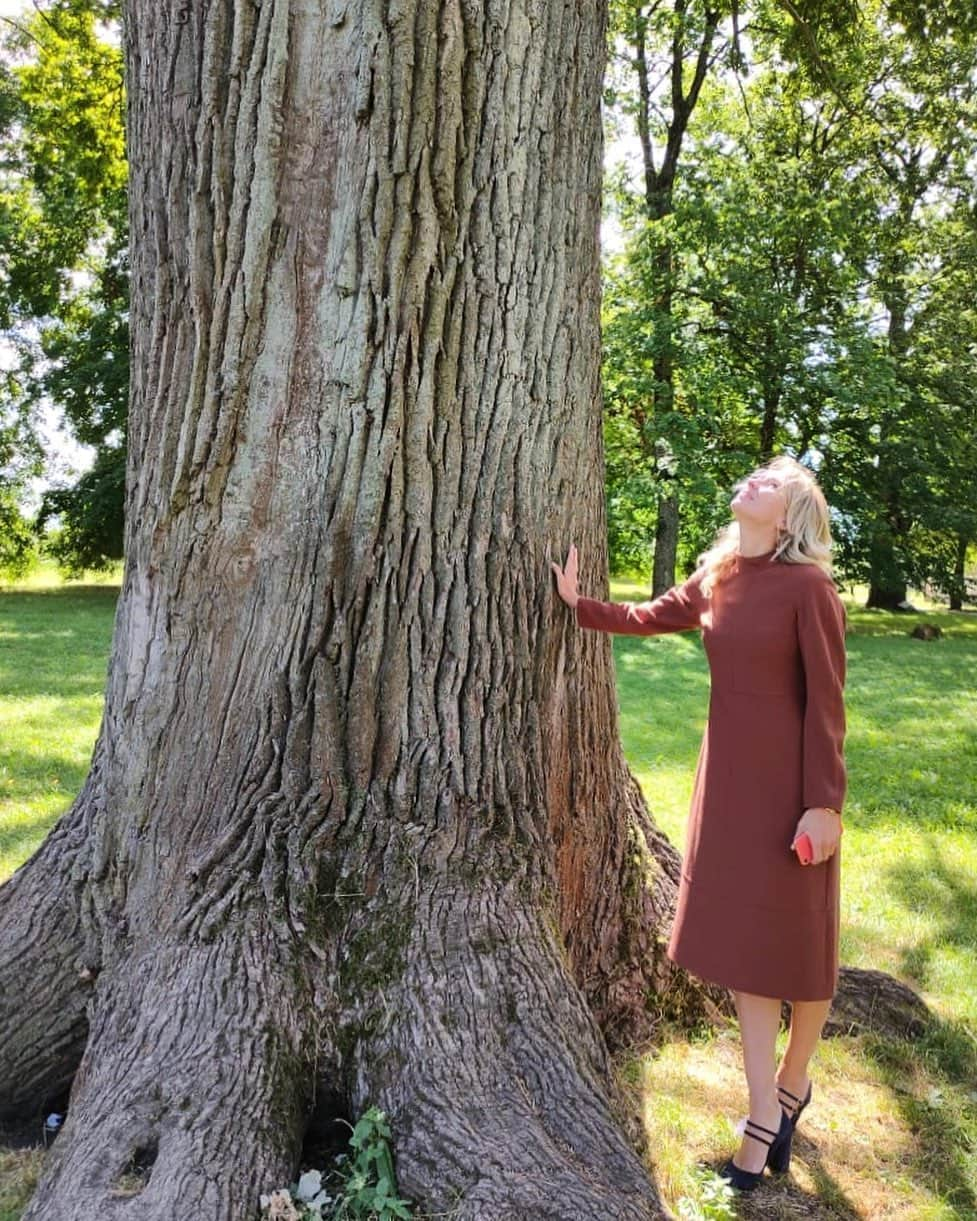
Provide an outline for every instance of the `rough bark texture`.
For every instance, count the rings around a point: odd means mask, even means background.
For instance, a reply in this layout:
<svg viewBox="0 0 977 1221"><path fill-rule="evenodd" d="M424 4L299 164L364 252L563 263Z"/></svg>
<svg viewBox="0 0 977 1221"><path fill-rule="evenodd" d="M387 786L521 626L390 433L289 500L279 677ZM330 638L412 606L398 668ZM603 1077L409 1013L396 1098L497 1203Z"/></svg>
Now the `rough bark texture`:
<svg viewBox="0 0 977 1221"><path fill-rule="evenodd" d="M26 1217L31 1221L252 1217L260 1195L293 1177L308 1125L378 1102L390 1115L402 1193L461 1218L646 1218L662 1215L654 1187L618 1123L602 1023L615 1040L648 1034L664 1006L709 1012L710 999L671 970L663 953L678 860L653 829L620 754L609 641L577 630L552 593L549 560L577 541L591 591L606 582L599 383L600 96L606 13L598 0L406 0L392 5L316 0L192 0L181 7L130 0L126 17L132 180L132 363L126 563L99 743L87 789L37 855L0 892L0 1110L37 1105L73 1080L68 1116Z"/></svg>

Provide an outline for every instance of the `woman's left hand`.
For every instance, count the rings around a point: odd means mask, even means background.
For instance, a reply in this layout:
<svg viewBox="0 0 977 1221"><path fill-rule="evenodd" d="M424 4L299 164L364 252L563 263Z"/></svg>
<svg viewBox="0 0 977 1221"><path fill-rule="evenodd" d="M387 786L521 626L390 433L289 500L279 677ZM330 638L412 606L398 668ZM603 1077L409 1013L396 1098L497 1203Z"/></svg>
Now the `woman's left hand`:
<svg viewBox="0 0 977 1221"><path fill-rule="evenodd" d="M807 834L811 842L813 854L811 863L816 865L828 860L837 850L842 832L841 816L834 811L826 808L815 807L807 809L797 825L792 844L803 834Z"/></svg>

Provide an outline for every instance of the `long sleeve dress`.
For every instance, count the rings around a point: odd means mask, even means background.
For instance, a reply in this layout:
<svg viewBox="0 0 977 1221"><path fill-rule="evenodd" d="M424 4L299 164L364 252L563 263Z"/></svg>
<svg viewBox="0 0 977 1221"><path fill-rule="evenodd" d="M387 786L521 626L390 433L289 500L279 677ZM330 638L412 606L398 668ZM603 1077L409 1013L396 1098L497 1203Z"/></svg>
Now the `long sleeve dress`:
<svg viewBox="0 0 977 1221"><path fill-rule="evenodd" d="M645 636L700 628L712 678L708 720L697 763L676 914L667 953L676 963L700 977L746 993L794 1001L831 999L837 987L840 851L820 865L802 866L790 848L798 821L806 808L824 806L842 810L846 787L844 753L845 611L831 578L817 565L776 562L770 554L736 558L734 569L715 584L709 599L701 594L701 571L650 603L614 603L580 597L575 614L580 627Z"/></svg>

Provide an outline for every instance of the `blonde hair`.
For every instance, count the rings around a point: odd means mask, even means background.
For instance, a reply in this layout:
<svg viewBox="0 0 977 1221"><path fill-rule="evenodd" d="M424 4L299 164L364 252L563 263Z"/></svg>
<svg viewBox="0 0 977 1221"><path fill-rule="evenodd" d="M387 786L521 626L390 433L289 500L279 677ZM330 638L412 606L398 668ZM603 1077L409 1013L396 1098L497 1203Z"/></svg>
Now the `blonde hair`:
<svg viewBox="0 0 977 1221"><path fill-rule="evenodd" d="M777 562L815 564L831 575L831 539L828 507L824 496L812 472L789 456L781 455L755 470L754 474L769 472L779 476L785 495L785 526L779 529L772 559ZM709 598L714 587L733 567L739 544L739 523L734 520L721 530L711 546L698 557L698 568L705 573L700 584L703 594Z"/></svg>

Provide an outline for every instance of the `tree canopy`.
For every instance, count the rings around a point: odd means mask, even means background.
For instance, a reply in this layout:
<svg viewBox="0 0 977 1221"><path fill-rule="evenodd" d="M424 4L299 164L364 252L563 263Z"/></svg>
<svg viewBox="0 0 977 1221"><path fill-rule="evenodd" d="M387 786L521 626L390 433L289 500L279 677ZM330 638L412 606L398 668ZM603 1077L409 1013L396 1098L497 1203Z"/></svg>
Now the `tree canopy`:
<svg viewBox="0 0 977 1221"><path fill-rule="evenodd" d="M617 569L645 570L656 552L658 585L690 566L726 514L726 492L744 468L784 449L816 465L836 512L839 571L845 579L867 583L877 605L896 605L912 582L961 601L968 550L977 539L973 470L975 318L966 294L977 240L971 159L977 138L977 27L967 6L942 6L937 14L891 0L857 6L781 0L718 4L689 0L611 2L605 99L608 131L632 134L641 165L635 177L613 168L606 181L607 208L618 213L627 248L604 258L604 382L608 517L612 562ZM117 5L90 0L58 0L16 23L6 36L0 74L0 240L0 325L18 355L0 390L0 495L5 521L0 564L24 565L34 543L20 506L26 481L44 466L35 425L40 404L50 401L76 439L96 450L91 470L48 491L37 524L61 524L50 547L67 568L98 567L121 555L128 381L128 240L121 53L100 23L118 20Z"/></svg>
<svg viewBox="0 0 977 1221"><path fill-rule="evenodd" d="M654 524L642 513L664 478L682 501L679 553L687 569L725 514L725 490L743 467L786 449L817 467L836 512L839 569L847 579L867 582L879 606L902 601L907 583L930 584L959 601L965 552L976 540L969 440L974 431L972 313L959 296L973 259L973 179L968 170L976 140L977 40L970 21L908 22L897 6L876 3L846 13L841 6L746 5L717 19L716 46L671 187L671 215L649 208L646 182L613 175L607 192L627 237L625 252L610 264L604 310L609 519L613 555L618 566L645 568ZM685 18L693 4L617 6L617 73L609 100L614 129L626 128L644 93L646 45L635 46L635 15L643 10ZM666 73L645 111L663 149L671 136ZM663 395L655 359L666 345L672 354L670 391Z"/></svg>

